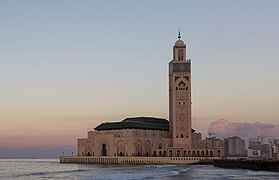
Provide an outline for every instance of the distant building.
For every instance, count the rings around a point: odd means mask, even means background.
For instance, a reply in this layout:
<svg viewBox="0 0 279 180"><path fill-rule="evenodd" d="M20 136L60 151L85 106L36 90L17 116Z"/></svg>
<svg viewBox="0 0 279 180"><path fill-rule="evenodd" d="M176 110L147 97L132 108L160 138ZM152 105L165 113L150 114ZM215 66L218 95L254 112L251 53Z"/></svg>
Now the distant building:
<svg viewBox="0 0 279 180"><path fill-rule="evenodd" d="M248 141L248 148L251 148L261 146L263 143L263 139L260 137L256 137L258 138L250 138Z"/></svg>
<svg viewBox="0 0 279 180"><path fill-rule="evenodd" d="M173 48L173 58L169 64L169 121L165 119L150 117L139 117L127 118L119 122L103 123L93 129L95 131L89 131L87 138L82 138L78 139L78 156L133 156L174 157L199 156L204 157L208 156L215 157L223 157L223 141L215 138L201 139L201 134L196 132L192 129L191 114L191 60L186 59L186 45L181 39L180 32Z"/></svg>
<svg viewBox="0 0 279 180"><path fill-rule="evenodd" d="M248 157L254 158L255 157L263 159L268 159L273 158L273 150L274 146L270 143L267 143L269 144L263 142L263 137L259 137L257 138L253 138L249 139L249 144L248 151ZM255 155L257 151L259 155L255 156Z"/></svg>
<svg viewBox="0 0 279 180"><path fill-rule="evenodd" d="M227 157L243 157L247 156L246 151L246 146L245 139L241 139L240 137L234 136L233 137L225 138L224 141L224 156Z"/></svg>
<svg viewBox="0 0 279 180"><path fill-rule="evenodd" d="M247 157L252 158L261 158L261 150L249 149L247 151Z"/></svg>
<svg viewBox="0 0 279 180"><path fill-rule="evenodd" d="M279 139L271 139L270 138L269 143L271 147L271 154L272 158L277 159L279 159Z"/></svg>
<svg viewBox="0 0 279 180"><path fill-rule="evenodd" d="M218 151L219 149L223 149L224 145L223 144L223 140L219 139L215 137L211 137L204 139L201 138L201 133L197 133L195 131L192 135L192 139L193 149L196 149L197 151L197 156L204 156L203 152L205 152L205 156L214 156L211 153L214 151L210 151L208 150L216 149ZM205 149L206 151L203 150ZM223 154L222 155L223 157Z"/></svg>

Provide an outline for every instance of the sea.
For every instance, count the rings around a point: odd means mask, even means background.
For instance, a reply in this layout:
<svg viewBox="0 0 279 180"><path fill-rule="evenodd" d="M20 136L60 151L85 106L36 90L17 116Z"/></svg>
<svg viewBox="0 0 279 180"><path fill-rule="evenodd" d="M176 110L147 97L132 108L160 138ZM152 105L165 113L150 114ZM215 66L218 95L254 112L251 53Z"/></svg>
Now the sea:
<svg viewBox="0 0 279 180"><path fill-rule="evenodd" d="M0 159L0 179L6 180L13 179L21 180L44 179L58 179L91 180L133 180L140 179L169 180L174 179L205 180L210 179L223 180L247 180L249 179L254 180L279 179L279 172L255 171L243 169L228 169L218 168L211 165L111 165L89 164L60 164L58 159Z"/></svg>

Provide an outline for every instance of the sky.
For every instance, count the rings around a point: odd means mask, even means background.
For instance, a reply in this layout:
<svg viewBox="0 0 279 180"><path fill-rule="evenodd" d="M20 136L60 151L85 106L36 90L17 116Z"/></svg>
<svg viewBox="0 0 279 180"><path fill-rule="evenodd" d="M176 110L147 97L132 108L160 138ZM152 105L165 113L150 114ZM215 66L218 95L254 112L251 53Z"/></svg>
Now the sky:
<svg viewBox="0 0 279 180"><path fill-rule="evenodd" d="M172 57L172 47L177 39L177 35L179 28L187 48L187 58L192 59L192 94L193 128L205 135L211 123L223 118L235 123L248 123L252 124L257 122L278 125L279 89L278 79L279 75L279 1L249 0L220 1L222 0L178 1L158 0L150 1L104 0L84 1L62 0L58 1L52 0L41 1L31 0L1 0L0 5L0 153L0 158L28 158L32 157L57 158L61 152L74 152L78 137L87 137L87 132L102 122L119 121L127 117L150 116L168 118L168 64Z"/></svg>

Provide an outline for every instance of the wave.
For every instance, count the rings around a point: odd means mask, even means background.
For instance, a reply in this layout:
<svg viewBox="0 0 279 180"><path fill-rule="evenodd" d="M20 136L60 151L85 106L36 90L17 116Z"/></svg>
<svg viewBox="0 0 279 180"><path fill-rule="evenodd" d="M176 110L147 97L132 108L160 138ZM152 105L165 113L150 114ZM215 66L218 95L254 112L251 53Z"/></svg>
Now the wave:
<svg viewBox="0 0 279 180"><path fill-rule="evenodd" d="M114 180L115 179L143 179L155 179L159 178L160 179L168 177L173 177L178 176L182 173L185 173L189 171L189 168L185 166L175 165L142 165L144 166L125 167L127 168L123 167L122 171L111 171L108 173L101 173L96 175L93 179L101 180L102 179Z"/></svg>
<svg viewBox="0 0 279 180"><path fill-rule="evenodd" d="M103 174L99 174L91 178L94 179L98 180L105 179L112 180L123 179L127 180L138 179L150 179L157 178L170 177L179 175L181 173L178 171L173 171L157 172L153 171L155 172L136 172L126 173L124 172L120 173L116 174L118 173Z"/></svg>
<svg viewBox="0 0 279 180"><path fill-rule="evenodd" d="M41 176L39 177L43 176L44 178L47 177L51 178L53 176L51 175L60 174L75 173L88 171L84 169L79 169L77 170L67 170L57 171L53 171L37 172L32 172L28 173L18 174L13 177L18 178L22 177L35 176Z"/></svg>
<svg viewBox="0 0 279 180"><path fill-rule="evenodd" d="M149 168L164 168L175 167L178 165L174 165L168 164L170 165L145 165L142 167Z"/></svg>
<svg viewBox="0 0 279 180"><path fill-rule="evenodd" d="M167 177L171 177L180 176L180 174L187 172L189 166L181 165L137 165L133 166L127 165L105 165L83 164L60 164L57 162L24 162L20 163L16 162L4 162L7 168L3 170L3 174L1 170L0 179L78 179L88 179L101 180L105 179L109 180L128 179L163 179ZM13 167L17 167L15 172Z"/></svg>

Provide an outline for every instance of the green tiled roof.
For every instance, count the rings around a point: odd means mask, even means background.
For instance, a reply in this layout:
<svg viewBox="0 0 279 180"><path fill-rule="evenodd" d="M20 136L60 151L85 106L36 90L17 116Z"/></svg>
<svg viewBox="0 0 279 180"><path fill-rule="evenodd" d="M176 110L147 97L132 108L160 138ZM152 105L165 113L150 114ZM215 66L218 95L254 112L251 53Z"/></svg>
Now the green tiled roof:
<svg viewBox="0 0 279 180"><path fill-rule="evenodd" d="M165 119L150 117L135 117L131 118L127 118L120 122L114 122L108 123L108 122L100 124L100 125L94 128L94 129L98 131L104 130L108 130L127 129L145 129L154 130L169 131L169 121Z"/></svg>
<svg viewBox="0 0 279 180"><path fill-rule="evenodd" d="M169 131L169 121L165 119L152 117L135 117L131 118L127 118L123 120L120 122L110 122L103 123L93 129L97 130L95 131L109 130L128 129L137 129L154 130L165 131ZM192 131L193 133L193 128Z"/></svg>

